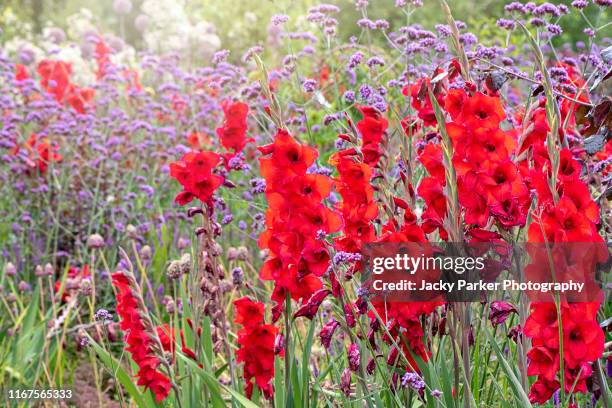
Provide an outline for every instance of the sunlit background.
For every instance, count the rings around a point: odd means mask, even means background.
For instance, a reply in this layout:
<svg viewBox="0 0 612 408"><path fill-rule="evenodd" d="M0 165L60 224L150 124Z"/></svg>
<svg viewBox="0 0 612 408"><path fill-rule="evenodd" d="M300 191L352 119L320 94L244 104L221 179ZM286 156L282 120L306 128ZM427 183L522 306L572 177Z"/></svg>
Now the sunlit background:
<svg viewBox="0 0 612 408"><path fill-rule="evenodd" d="M25 60L33 53L44 53L45 43L38 41L34 47L33 40L42 38L53 44L66 38L72 41L86 54L91 45L86 36L102 32L113 48L127 54L141 50L156 52L178 52L192 62L207 62L215 51L222 48L231 50L234 59L238 59L243 51L254 44L268 45L266 53L274 53L281 31L269 22L272 15L280 13L289 15L293 31L308 30L312 28L306 19L307 9L321 2L309 0L286 1L246 0L242 1L198 0L4 0L0 2L0 23L5 50L21 54ZM505 2L498 0L456 0L450 2L456 18L466 22L475 35L481 40L506 38L507 32L496 26L496 16L502 15ZM362 15L351 1L330 1L340 7L338 34L342 40L358 35L362 31L355 23ZM368 19L384 18L396 27L407 18L399 8L395 7L394 0L372 0L368 9ZM581 18L575 15L564 17L564 34L555 39L555 45L578 44L588 41ZM412 23L417 22L429 30L440 21L440 9L437 1L425 0L426 6L416 10L410 18ZM597 8L590 8L584 11L588 17L602 21L610 18L609 11L596 17ZM571 4L570 0L558 3Z"/></svg>

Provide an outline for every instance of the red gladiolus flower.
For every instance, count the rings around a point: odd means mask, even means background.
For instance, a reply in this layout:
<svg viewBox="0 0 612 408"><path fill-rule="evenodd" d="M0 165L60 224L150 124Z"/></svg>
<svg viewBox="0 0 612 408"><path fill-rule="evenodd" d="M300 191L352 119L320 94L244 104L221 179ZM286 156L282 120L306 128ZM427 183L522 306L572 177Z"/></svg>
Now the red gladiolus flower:
<svg viewBox="0 0 612 408"><path fill-rule="evenodd" d="M235 322L245 327L250 327L260 325L264 319L264 304L260 302L253 302L249 297L244 297L233 302L236 309L236 313Z"/></svg>
<svg viewBox="0 0 612 408"><path fill-rule="evenodd" d="M555 351L543 346L533 348L526 354L529 359L529 364L527 374L531 376L536 375L540 375L547 380L554 381L556 374L559 369L559 355Z"/></svg>
<svg viewBox="0 0 612 408"><path fill-rule="evenodd" d="M445 184L445 171L443 161L443 154L441 146L430 142L431 143L426 144L425 147L418 157L419 160L432 177L435 177L440 183Z"/></svg>
<svg viewBox="0 0 612 408"><path fill-rule="evenodd" d="M410 95L412 107L418 112L418 117L423 120L425 126L435 126L437 122L427 88L431 86L429 78L421 78L416 84L408 86L403 89L403 94L407 96ZM442 106L444 106L445 98L445 94L434 92L437 102Z"/></svg>
<svg viewBox="0 0 612 408"><path fill-rule="evenodd" d="M37 71L41 78L41 86L48 92L54 95L55 99L59 102L62 103L67 92L70 86L70 77L72 73L72 68L70 64L62 61L43 60L38 64Z"/></svg>
<svg viewBox="0 0 612 408"><path fill-rule="evenodd" d="M543 341L545 345L551 348L557 348L559 343L558 327L558 323L556 307L554 303L534 303L532 306L531 313L527 320L523 329L523 333L528 337L539 339Z"/></svg>
<svg viewBox="0 0 612 408"><path fill-rule="evenodd" d="M552 396L556 390L560 388L559 382L555 381L549 381L543 378L539 378L532 386L530 390L529 397L530 402L533 403L543 404L547 402Z"/></svg>
<svg viewBox="0 0 612 408"><path fill-rule="evenodd" d="M604 334L596 320L594 314L594 310L588 302L571 305L568 311L567 316L563 316L564 347L565 357L568 367L573 368L578 367L581 363L593 361L600 357L604 350Z"/></svg>
<svg viewBox="0 0 612 408"><path fill-rule="evenodd" d="M505 119L505 114L499 98L487 96L477 91L472 97L467 98L464 102L460 113L457 119L457 122L473 128L497 129L501 121Z"/></svg>
<svg viewBox="0 0 612 408"><path fill-rule="evenodd" d="M304 304L295 312L293 316L294 318L301 317L306 317L311 320L313 319L317 312L320 306L323 301L332 291L325 289L321 289L313 294L309 300Z"/></svg>
<svg viewBox="0 0 612 408"><path fill-rule="evenodd" d="M211 142L209 138L204 134L200 132L195 131L191 133L187 136L187 140L190 145L193 149L197 150L203 147L204 146L210 146Z"/></svg>
<svg viewBox="0 0 612 408"><path fill-rule="evenodd" d="M64 284L63 289L61 280L56 281L54 285L54 292L59 293L61 288L61 301L65 302L69 301L72 297L77 294L80 287L81 281L91 278L88 264L85 264L81 269L74 267L69 267L67 275Z"/></svg>
<svg viewBox="0 0 612 408"><path fill-rule="evenodd" d="M236 102L224 101L222 103L225 119L223 126L216 130L217 134L220 138L221 144L228 150L233 150L234 155L242 151L247 142L246 136L246 132L248 128L247 123L247 117L249 109L247 105L241 102Z"/></svg>
<svg viewBox="0 0 612 408"><path fill-rule="evenodd" d="M593 223L582 213L578 211L573 201L566 197L562 197L555 206L542 212L541 216L534 217L534 221L530 226L528 230L529 241L534 242L545 242L545 238L548 242L601 242L602 239L597 232Z"/></svg>
<svg viewBox="0 0 612 408"><path fill-rule="evenodd" d="M213 169L218 163L220 159L219 155L206 151L200 152L191 152L186 154L177 162L170 164L170 175L179 181L183 187L183 191L176 196L175 201L181 205L187 204L195 198L200 200L210 206L213 194L216 190L224 181L223 177L213 173Z"/></svg>
<svg viewBox="0 0 612 408"><path fill-rule="evenodd" d="M30 76L27 70L26 66L25 66L21 64L16 64L15 67L15 80L19 82L30 78Z"/></svg>
<svg viewBox="0 0 612 408"><path fill-rule="evenodd" d="M493 301L490 305L489 319L494 326L504 323L511 313L518 313L515 307L511 304L507 302L503 301Z"/></svg>
<svg viewBox="0 0 612 408"><path fill-rule="evenodd" d="M97 65L96 78L100 79L104 77L109 67L112 63L110 59L110 55L112 54L112 49L109 47L101 36L97 36L95 40L95 44L94 53Z"/></svg>
<svg viewBox="0 0 612 408"><path fill-rule="evenodd" d="M161 326L157 326L156 330L164 351L171 353L174 356L176 348L175 331L167 323ZM179 330L179 334L181 338L181 352L193 360L197 362L197 358L195 352L188 347L186 345L184 334L183 330ZM201 367L204 365L200 364L198 365Z"/></svg>
<svg viewBox="0 0 612 408"><path fill-rule="evenodd" d="M466 93L463 89L452 89L448 91L446 96L444 105L445 109L450 115L453 120L456 120L460 114L463 108L463 106L468 97Z"/></svg>
<svg viewBox="0 0 612 408"><path fill-rule="evenodd" d="M388 124L387 120L382 117L381 113L374 108L365 106L357 106L364 118L357 123L356 126L362 137L362 152L364 156L364 162L371 167L375 167L378 163L381 155L380 146L383 140L383 136L387 128Z"/></svg>
<svg viewBox="0 0 612 408"><path fill-rule="evenodd" d="M86 106L90 103L94 96L95 92L92 88L86 88L70 87L70 89L66 96L66 100L71 107L76 111L81 114L85 113Z"/></svg>
<svg viewBox="0 0 612 408"><path fill-rule="evenodd" d="M48 168L50 162L60 162L63 160L62 156L57 153L59 150L59 146L51 144L46 137L41 139L37 134L32 133L24 144L24 148L28 153L29 160L28 165L32 168L37 168L41 174L44 174ZM12 152L13 154L17 154L21 148L17 147Z"/></svg>
<svg viewBox="0 0 612 408"><path fill-rule="evenodd" d="M341 218L336 212L321 203L331 192L331 180L326 176L305 173L317 157L316 149L300 144L284 130L279 130L272 144L258 148L266 157L260 158L261 173L266 178L266 197L268 201L268 209L266 213L266 230L259 236L259 247L270 249L270 257L260 272L261 279L276 281L272 299L282 306L288 292L294 300L306 300L322 287L321 277L325 272L329 263L329 255L326 249L319 241L318 235L336 232L341 227Z"/></svg>
<svg viewBox="0 0 612 408"><path fill-rule="evenodd" d="M274 390L270 381L274 375L275 344L278 330L275 326L264 324L264 304L260 302L255 302L246 296L235 301L236 311L235 322L244 326L238 333L238 343L241 347L237 352L237 360L244 363L243 374L247 384L246 391L249 399L253 390L253 378L255 379L255 383L267 398L271 397Z"/></svg>
<svg viewBox="0 0 612 408"><path fill-rule="evenodd" d="M132 358L139 368L137 384L151 390L155 396L158 403L168 396L171 386L170 379L157 369L161 363L154 351L154 344L151 336L156 334L150 332L141 317L140 304L133 292L129 280L123 272L117 272L112 275L112 282L117 290L117 312L121 318L120 327L125 334L124 339L128 346L126 350L131 353Z"/></svg>

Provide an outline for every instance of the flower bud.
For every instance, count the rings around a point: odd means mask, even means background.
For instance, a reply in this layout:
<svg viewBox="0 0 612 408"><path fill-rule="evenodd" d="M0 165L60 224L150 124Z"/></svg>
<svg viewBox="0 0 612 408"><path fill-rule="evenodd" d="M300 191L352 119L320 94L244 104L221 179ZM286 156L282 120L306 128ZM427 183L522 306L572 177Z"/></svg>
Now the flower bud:
<svg viewBox="0 0 612 408"><path fill-rule="evenodd" d="M179 262L180 272L183 274L189 274L191 270L191 255L188 253L184 253L181 257L178 262Z"/></svg>
<svg viewBox="0 0 612 408"><path fill-rule="evenodd" d="M176 304L173 298L169 296L165 296L164 299L163 304L164 302L166 312L169 314L171 314L175 313L176 309Z"/></svg>
<svg viewBox="0 0 612 408"><path fill-rule="evenodd" d="M245 261L248 260L249 254L249 253L248 249L244 246L241 246L237 248L237 259L241 261Z"/></svg>
<svg viewBox="0 0 612 408"><path fill-rule="evenodd" d="M46 276L52 276L54 273L53 266L49 263L47 263L44 268L44 271Z"/></svg>
<svg viewBox="0 0 612 408"><path fill-rule="evenodd" d="M8 262L5 266L5 274L8 276L15 276L17 272L16 268L14 264L10 262Z"/></svg>
<svg viewBox="0 0 612 408"><path fill-rule="evenodd" d="M187 211L187 215L190 219L191 218L198 214L202 214L204 213L202 208L198 207L190 207Z"/></svg>
<svg viewBox="0 0 612 408"><path fill-rule="evenodd" d="M331 341L333 334L339 325L339 324L336 320L332 318L323 326L321 330L319 335L321 342L325 348L330 348Z"/></svg>
<svg viewBox="0 0 612 408"><path fill-rule="evenodd" d="M342 391L347 397L350 396L351 390L351 370L347 367L343 372L341 376L341 381L340 388Z"/></svg>
<svg viewBox="0 0 612 408"><path fill-rule="evenodd" d="M41 277L45 276L45 272L42 266L41 265L37 265L35 268L35 272L34 273L36 277Z"/></svg>
<svg viewBox="0 0 612 408"><path fill-rule="evenodd" d="M210 250L211 255L215 257L216 257L220 256L223 252L223 250L221 246L218 243L214 242L211 247Z"/></svg>
<svg viewBox="0 0 612 408"><path fill-rule="evenodd" d="M20 281L18 285L18 288L20 292L29 292L31 289L31 285L24 281Z"/></svg>
<svg viewBox="0 0 612 408"><path fill-rule="evenodd" d="M387 357L387 364L391 366L395 365L395 363L397 359L399 351L398 351L397 347L393 347L390 351Z"/></svg>
<svg viewBox="0 0 612 408"><path fill-rule="evenodd" d="M149 245L145 245L141 248L140 253L141 257L145 260L150 260L152 256L152 250L150 246Z"/></svg>
<svg viewBox="0 0 612 408"><path fill-rule="evenodd" d="M233 261L237 259L238 255L238 250L234 247L230 247L227 252L227 257L228 261Z"/></svg>
<svg viewBox="0 0 612 408"><path fill-rule="evenodd" d="M490 312L488 317L494 327L504 323L511 313L518 313L516 308L511 304L507 302L503 301L493 301L490 305Z"/></svg>
<svg viewBox="0 0 612 408"><path fill-rule="evenodd" d="M181 238L179 238L178 241L177 245L179 249L179 250L183 250L189 246L190 244L190 243L189 239Z"/></svg>
<svg viewBox="0 0 612 408"><path fill-rule="evenodd" d="M80 292L83 296L87 297L91 296L93 292L93 288L92 283L90 279L85 279L80 282Z"/></svg>
<svg viewBox="0 0 612 408"><path fill-rule="evenodd" d="M138 236L138 232L137 228L133 225L132 224L128 224L126 227L126 234L129 239L136 239Z"/></svg>
<svg viewBox="0 0 612 408"><path fill-rule="evenodd" d="M168 278L172 280L177 279L181 276L181 267L179 261L173 260L175 261L171 261L167 269L166 274Z"/></svg>
<svg viewBox="0 0 612 408"><path fill-rule="evenodd" d="M275 339L274 348L274 353L275 355L279 355L282 351L284 348L284 337L282 334L278 334Z"/></svg>
<svg viewBox="0 0 612 408"><path fill-rule="evenodd" d="M376 363L375 358L371 358L368 363L366 367L366 370L367 374L371 375L373 374L376 367Z"/></svg>
<svg viewBox="0 0 612 408"><path fill-rule="evenodd" d="M98 249L102 248L106 245L105 244L104 240L101 235L97 234L91 234L87 240L87 247L90 249Z"/></svg>

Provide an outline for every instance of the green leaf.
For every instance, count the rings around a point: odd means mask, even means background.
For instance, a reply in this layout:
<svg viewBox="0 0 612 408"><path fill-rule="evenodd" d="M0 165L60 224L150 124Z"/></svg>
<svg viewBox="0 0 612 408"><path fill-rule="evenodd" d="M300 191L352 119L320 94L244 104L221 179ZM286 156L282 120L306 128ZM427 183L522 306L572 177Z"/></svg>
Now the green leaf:
<svg viewBox="0 0 612 408"><path fill-rule="evenodd" d="M95 342L95 341L90 335L86 333L89 341L90 347L92 347L102 362L111 373L115 379L117 379L137 405L139 407L145 407L156 406L148 404L143 398L143 396L138 387L132 380L132 378L112 355Z"/></svg>
<svg viewBox="0 0 612 408"><path fill-rule="evenodd" d="M522 406L527 408L531 408L532 406L527 395L520 382L516 376L514 370L511 368L502 352L489 331L488 328L483 328L487 335L491 339L490 343L494 350L505 374L510 380L510 385L514 392L514 395L517 400Z"/></svg>

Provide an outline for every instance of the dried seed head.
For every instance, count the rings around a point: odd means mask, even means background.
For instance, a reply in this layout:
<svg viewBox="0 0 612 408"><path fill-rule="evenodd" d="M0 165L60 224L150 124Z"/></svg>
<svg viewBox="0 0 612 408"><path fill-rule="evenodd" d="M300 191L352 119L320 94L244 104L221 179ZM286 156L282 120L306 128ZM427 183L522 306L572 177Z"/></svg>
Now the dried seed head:
<svg viewBox="0 0 612 408"><path fill-rule="evenodd" d="M238 257L238 250L234 247L230 247L227 252L227 257L228 261L233 261L237 259Z"/></svg>
<svg viewBox="0 0 612 408"><path fill-rule="evenodd" d="M54 274L54 270L52 265L49 263L47 263L44 268L45 275L50 276L51 276Z"/></svg>
<svg viewBox="0 0 612 408"><path fill-rule="evenodd" d="M181 266L179 262L180 261L173 260L175 261L171 261L167 269L167 277L171 280L178 279L181 275Z"/></svg>
<svg viewBox="0 0 612 408"><path fill-rule="evenodd" d="M5 266L5 274L8 276L14 276L18 273L17 272L15 265L12 262L8 262Z"/></svg>
<svg viewBox="0 0 612 408"><path fill-rule="evenodd" d="M218 243L214 242L213 242L210 249L210 254L215 257L216 257L220 256L223 252L223 250L221 246Z"/></svg>
<svg viewBox="0 0 612 408"><path fill-rule="evenodd" d="M80 292L83 296L87 297L91 296L93 292L93 288L92 283L89 279L86 279L81 281L80 286Z"/></svg>
<svg viewBox="0 0 612 408"><path fill-rule="evenodd" d="M30 284L24 281L20 281L18 285L18 288L20 292L28 292L32 289L31 288Z"/></svg>
<svg viewBox="0 0 612 408"><path fill-rule="evenodd" d="M245 246L241 246L237 248L238 254L238 255L237 259L241 261L245 261L247 260L249 256L249 252L247 248Z"/></svg>
<svg viewBox="0 0 612 408"><path fill-rule="evenodd" d="M259 251L259 256L261 260L265 260L268 256L268 250L266 249Z"/></svg>
<svg viewBox="0 0 612 408"><path fill-rule="evenodd" d="M35 276L40 277L41 277L45 276L45 272L42 266L41 265L37 265L35 268Z"/></svg>
<svg viewBox="0 0 612 408"><path fill-rule="evenodd" d="M137 229L134 225L130 224L129 223L126 227L126 236L130 239L135 239L138 237L138 233Z"/></svg>
<svg viewBox="0 0 612 408"><path fill-rule="evenodd" d="M226 280L222 280L221 282L220 280L219 286L222 293L230 292L233 286L233 284Z"/></svg>
<svg viewBox="0 0 612 408"><path fill-rule="evenodd" d="M191 270L191 255L188 253L184 253L186 254L183 254L178 262L179 262L180 272L183 274L189 274Z"/></svg>
<svg viewBox="0 0 612 408"><path fill-rule="evenodd" d="M102 236L98 234L93 234L88 237L87 242L87 247L90 249L98 249L102 248L106 245Z"/></svg>
<svg viewBox="0 0 612 408"><path fill-rule="evenodd" d="M175 313L176 309L176 304L173 298L169 296L165 296L164 299L163 304L164 302L166 312L169 314L171 314Z"/></svg>
<svg viewBox="0 0 612 408"><path fill-rule="evenodd" d="M152 249L149 245L145 245L141 248L140 253L141 257L145 260L150 260L152 256Z"/></svg>

